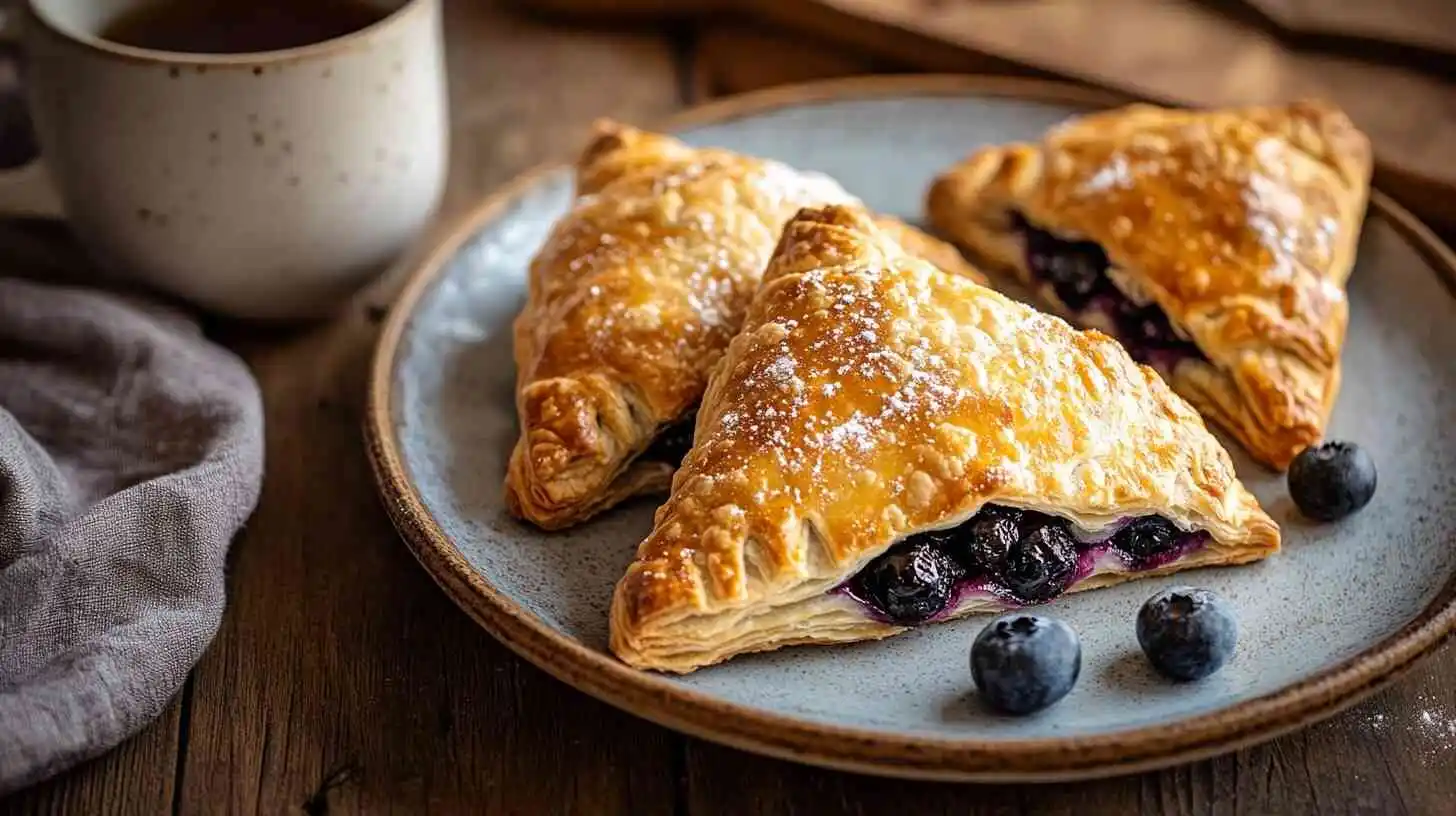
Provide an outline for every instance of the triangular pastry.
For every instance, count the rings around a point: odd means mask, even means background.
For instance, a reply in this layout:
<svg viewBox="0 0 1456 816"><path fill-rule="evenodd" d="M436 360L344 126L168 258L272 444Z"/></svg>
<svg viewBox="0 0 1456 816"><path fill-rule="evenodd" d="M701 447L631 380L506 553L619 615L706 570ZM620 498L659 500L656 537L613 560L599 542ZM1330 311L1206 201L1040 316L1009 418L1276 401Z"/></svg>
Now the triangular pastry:
<svg viewBox="0 0 1456 816"><path fill-rule="evenodd" d="M979 150L935 180L926 201L931 223L978 257L1018 272L1062 316L1112 334L1140 361L1153 365L1206 417L1231 432L1257 460L1282 471L1298 452L1321 438L1340 382L1340 357L1349 313L1344 288L1355 258L1372 172L1370 144L1343 113L1322 103L1300 102L1284 106L1189 112L1139 104L1073 119L1050 130L1039 144L1011 144Z"/></svg>
<svg viewBox="0 0 1456 816"><path fill-rule="evenodd" d="M711 379L698 415L696 439L634 560L616 587L610 614L610 648L622 661L641 668L685 673L739 654L798 644L826 644L882 638L920 623L1012 608L1140 577L1261 559L1279 549L1279 529L1236 478L1228 455L1194 412L1151 369L1135 364L1119 344L910 256L858 208L833 206L803 211L788 225L743 327Z"/></svg>
<svg viewBox="0 0 1456 816"><path fill-rule="evenodd" d="M674 138L602 121L577 162L577 198L554 227L530 266L527 300L515 323L516 400L521 433L510 460L506 484L507 505L518 516L550 530L575 524L633 495L668 489L674 468L691 441L691 419L711 369L736 332L783 225L801 206L854 199L829 177L718 149L695 149ZM966 274L976 274L954 248L887 217L883 222L931 260Z"/></svg>

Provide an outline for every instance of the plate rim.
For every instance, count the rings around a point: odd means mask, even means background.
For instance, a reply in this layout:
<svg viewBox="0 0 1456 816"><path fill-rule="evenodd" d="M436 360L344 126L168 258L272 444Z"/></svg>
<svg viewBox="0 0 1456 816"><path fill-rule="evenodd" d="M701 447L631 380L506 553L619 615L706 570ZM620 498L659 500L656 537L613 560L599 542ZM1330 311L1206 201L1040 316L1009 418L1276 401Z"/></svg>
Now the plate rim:
<svg viewBox="0 0 1456 816"><path fill-rule="evenodd" d="M948 781L1002 782L1089 779L1163 768L1230 752L1292 732L1350 707L1397 679L1456 632L1456 572L1414 620L1369 648L1306 679L1262 696L1176 722L1088 736L994 741L879 732L805 720L733 703L684 687L665 676L636 670L555 630L493 586L474 570L429 512L408 474L395 428L393 382L405 332L421 300L440 279L449 262L481 228L548 175L570 168L565 160L545 162L513 178L456 219L408 273L406 284L392 303L371 360L363 430L371 470L390 520L423 568L454 603L509 649L559 680L610 705L673 730L748 751L802 763L872 775ZM643 124L667 132L739 119L787 107L830 101L935 96L1007 98L1096 109L1139 101L1136 96L1050 80L953 74L858 76L787 85L726 97ZM1456 254L1411 213L1372 186L1369 209L1389 222L1438 274L1449 293L1456 297Z"/></svg>

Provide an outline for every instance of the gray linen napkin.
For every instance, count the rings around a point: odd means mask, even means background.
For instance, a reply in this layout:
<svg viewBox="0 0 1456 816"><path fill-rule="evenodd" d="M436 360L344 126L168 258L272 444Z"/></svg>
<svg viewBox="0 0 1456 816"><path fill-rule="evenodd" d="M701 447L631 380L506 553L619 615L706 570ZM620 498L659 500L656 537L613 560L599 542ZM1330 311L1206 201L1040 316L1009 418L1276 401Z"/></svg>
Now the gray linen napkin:
<svg viewBox="0 0 1456 816"><path fill-rule="evenodd" d="M256 504L262 474L263 424L258 386L239 359L208 342L190 319L165 307L91 290L0 278L0 795L31 784L115 746L151 722L179 689L216 632L224 602L224 569L228 544Z"/></svg>

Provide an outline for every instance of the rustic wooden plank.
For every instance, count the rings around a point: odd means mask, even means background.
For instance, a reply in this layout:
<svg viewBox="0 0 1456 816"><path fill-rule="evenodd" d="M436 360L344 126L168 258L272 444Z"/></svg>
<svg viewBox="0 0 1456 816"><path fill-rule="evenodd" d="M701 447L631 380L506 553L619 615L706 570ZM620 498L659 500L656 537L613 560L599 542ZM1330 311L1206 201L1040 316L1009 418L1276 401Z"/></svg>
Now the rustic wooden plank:
<svg viewBox="0 0 1456 816"><path fill-rule="evenodd" d="M523 169L546 158L565 158L580 145L587 124L597 116L610 115L641 121L656 118L680 105L675 48L666 36L655 32L613 33L566 29L509 14L494 0L455 0L448 2L446 21L452 126L451 179L444 206L446 212L459 211Z"/></svg>
<svg viewBox="0 0 1456 816"><path fill-rule="evenodd" d="M1376 5L1362 0L1235 0L1263 14L1269 22L1286 33L1317 40L1335 38L1335 44L1356 48L1363 41L1385 43L1396 47L1425 49L1456 55L1456 8L1446 0L1396 0Z"/></svg>
<svg viewBox="0 0 1456 816"><path fill-rule="evenodd" d="M359 434L366 368L384 295L376 291L337 321L268 337L245 331L228 337L254 368L265 395L268 469L260 506L234 550L229 608L217 641L195 674L189 746L181 771L181 813L399 812L652 813L672 810L678 737L591 700L530 668L483 632L441 594L398 540L376 498ZM579 143L589 120L600 114L652 119L679 104L671 47L661 36L583 34L549 29L504 13L491 3L461 0L448 8L453 173L443 220L466 209L494 186L538 160L563 155Z"/></svg>
<svg viewBox="0 0 1456 816"><path fill-rule="evenodd" d="M817 37L812 33L792 33L781 28L741 18L709 18L696 25L697 39L693 62L694 87L700 98L746 92L779 85L853 75L906 73L914 69L905 60L874 55L832 39ZM943 68L959 72L1021 76L1050 76L1035 69L990 55L966 52L958 54Z"/></svg>
<svg viewBox="0 0 1456 816"><path fill-rule="evenodd" d="M108 814L146 816L170 812L174 799L174 783L185 689L172 702L152 725L115 749L66 773L0 801L0 813L30 816L42 814Z"/></svg>
<svg viewBox="0 0 1456 816"><path fill-rule="evenodd" d="M713 97L756 90L777 85L843 76L893 72L898 68L887 62L864 57L842 47L808 37L790 39L777 30L756 23L733 20L710 19L697 25L692 74L695 99L704 100ZM745 59L745 54L753 54L753 59Z"/></svg>

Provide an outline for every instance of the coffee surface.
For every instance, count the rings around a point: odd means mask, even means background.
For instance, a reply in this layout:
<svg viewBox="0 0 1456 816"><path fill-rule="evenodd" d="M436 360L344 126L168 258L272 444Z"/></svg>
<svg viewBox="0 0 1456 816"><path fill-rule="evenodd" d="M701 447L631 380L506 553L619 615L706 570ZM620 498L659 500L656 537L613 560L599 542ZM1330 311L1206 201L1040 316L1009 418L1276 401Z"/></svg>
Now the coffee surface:
<svg viewBox="0 0 1456 816"><path fill-rule="evenodd" d="M336 38L364 28L388 16L392 9L356 0L163 0L133 10L120 16L103 30L103 39L126 45L156 50L192 53L244 53L270 51L297 47Z"/></svg>

